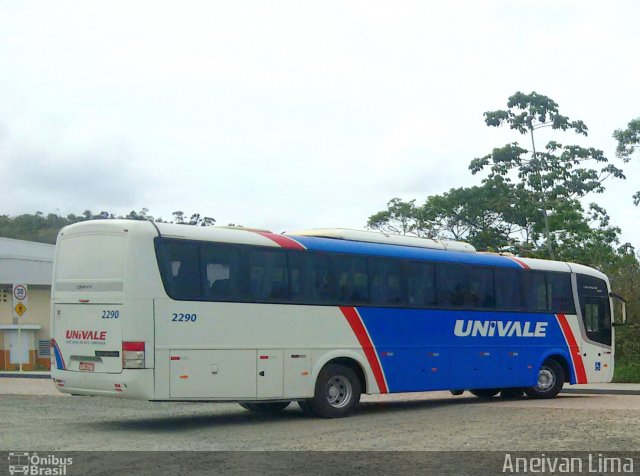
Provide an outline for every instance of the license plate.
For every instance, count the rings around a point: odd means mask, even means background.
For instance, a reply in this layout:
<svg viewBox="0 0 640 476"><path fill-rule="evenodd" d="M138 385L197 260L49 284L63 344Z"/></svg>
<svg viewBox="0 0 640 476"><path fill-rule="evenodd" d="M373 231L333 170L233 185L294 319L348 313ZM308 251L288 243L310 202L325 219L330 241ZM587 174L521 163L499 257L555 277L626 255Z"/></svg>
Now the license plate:
<svg viewBox="0 0 640 476"><path fill-rule="evenodd" d="M79 365L79 370L82 371L93 372L94 370L94 363L92 362L80 362Z"/></svg>

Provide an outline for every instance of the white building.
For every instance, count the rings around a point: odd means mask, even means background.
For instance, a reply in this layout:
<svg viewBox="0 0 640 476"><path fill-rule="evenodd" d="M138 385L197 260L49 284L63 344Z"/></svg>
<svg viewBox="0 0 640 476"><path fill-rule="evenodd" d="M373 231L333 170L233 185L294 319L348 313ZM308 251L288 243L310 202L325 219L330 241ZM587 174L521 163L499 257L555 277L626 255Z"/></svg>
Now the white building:
<svg viewBox="0 0 640 476"><path fill-rule="evenodd" d="M0 370L16 370L21 361L25 369L50 369L50 299L55 245L4 238L0 238ZM19 300L21 289L13 289L18 285L22 285L26 291L26 299Z"/></svg>

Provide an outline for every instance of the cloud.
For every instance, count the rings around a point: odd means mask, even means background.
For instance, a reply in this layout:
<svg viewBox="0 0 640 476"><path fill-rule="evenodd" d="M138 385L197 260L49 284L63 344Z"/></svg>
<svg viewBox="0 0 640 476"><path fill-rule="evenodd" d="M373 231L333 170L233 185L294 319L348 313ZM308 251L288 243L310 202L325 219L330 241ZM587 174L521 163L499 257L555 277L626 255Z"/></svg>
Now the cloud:
<svg viewBox="0 0 640 476"><path fill-rule="evenodd" d="M167 218L176 209L213 216L220 222L286 229L303 226L361 226L393 196L423 201L427 195L480 182L466 170L470 161L511 140L526 140L484 125L482 112L504 107L508 96L518 90L535 90L558 101L564 114L584 120L590 127L589 145L612 151L611 132L640 113L635 84L639 69L634 47L640 39L636 26L640 5L633 1L610 2L541 0L533 4L504 1L468 2L325 2L321 4L293 2L192 2L188 7L150 2L71 3L68 7L26 2L0 6L0 122L0 160L3 182L9 184L0 213L106 208L121 213L147 206L152 214ZM605 195L592 198L606 206L626 231L635 225L616 213L631 201L625 190L611 186ZM637 167L630 163L627 183L633 183Z"/></svg>
<svg viewBox="0 0 640 476"><path fill-rule="evenodd" d="M132 203L136 203L140 188L144 181L144 171L139 170L132 162L131 153L127 144L118 139L104 140L100 143L78 146L64 142L60 137L50 142L41 143L34 136L30 140L19 134L13 134L10 128L5 126L5 133L0 144L0 155L2 162L3 183L7 184L8 201L2 213L32 213L37 210L48 212L60 209L64 212L80 212L86 209L94 211L111 211L129 207ZM52 135L40 129L40 139ZM36 133L32 130L27 135Z"/></svg>

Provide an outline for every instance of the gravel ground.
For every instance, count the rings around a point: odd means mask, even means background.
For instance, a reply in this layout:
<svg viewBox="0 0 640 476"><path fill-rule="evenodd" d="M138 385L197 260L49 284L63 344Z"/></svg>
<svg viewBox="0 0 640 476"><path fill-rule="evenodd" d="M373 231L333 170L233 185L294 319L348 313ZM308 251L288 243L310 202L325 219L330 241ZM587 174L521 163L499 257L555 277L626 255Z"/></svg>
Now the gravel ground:
<svg viewBox="0 0 640 476"><path fill-rule="evenodd" d="M355 414L347 419L325 420L306 417L295 404L276 416L253 414L234 404L182 403L157 403L98 397L74 397L60 395L48 380L0 379L0 449L7 451L22 449L54 451L115 450L408 450L494 450L640 451L640 396L600 395L564 395L549 401L523 399L509 402L498 397L485 402L467 394L453 398L448 392L377 396L366 396Z"/></svg>

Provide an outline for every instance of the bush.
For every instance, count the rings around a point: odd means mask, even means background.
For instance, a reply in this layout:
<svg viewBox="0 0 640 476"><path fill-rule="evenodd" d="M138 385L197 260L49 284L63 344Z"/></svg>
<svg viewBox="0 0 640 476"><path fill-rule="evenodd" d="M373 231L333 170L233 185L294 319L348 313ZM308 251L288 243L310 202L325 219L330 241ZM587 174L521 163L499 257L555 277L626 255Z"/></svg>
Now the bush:
<svg viewBox="0 0 640 476"><path fill-rule="evenodd" d="M616 347L614 375L613 382L620 383L640 383L640 325L634 324L632 325L617 327L615 331L615 343Z"/></svg>
<svg viewBox="0 0 640 476"><path fill-rule="evenodd" d="M640 325L636 324L618 327L615 330L615 349L616 363L622 365L636 365L640 366Z"/></svg>
<svg viewBox="0 0 640 476"><path fill-rule="evenodd" d="M640 383L640 365L620 365L616 364L614 371L614 376L612 381L615 383Z"/></svg>

